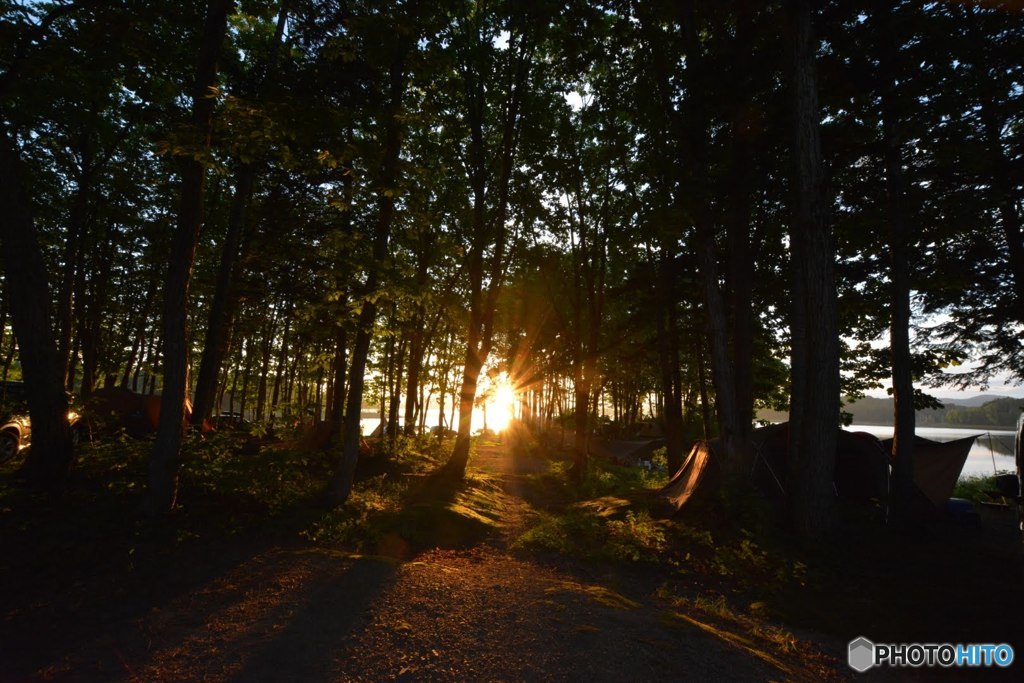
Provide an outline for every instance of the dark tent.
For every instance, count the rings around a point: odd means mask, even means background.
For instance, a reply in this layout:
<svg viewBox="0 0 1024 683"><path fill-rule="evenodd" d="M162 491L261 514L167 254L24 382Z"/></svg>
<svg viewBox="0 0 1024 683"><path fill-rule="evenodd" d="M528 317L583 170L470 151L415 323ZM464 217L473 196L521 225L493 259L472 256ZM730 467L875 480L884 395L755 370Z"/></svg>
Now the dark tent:
<svg viewBox="0 0 1024 683"><path fill-rule="evenodd" d="M836 494L840 499L854 501L875 499L884 500L888 493L888 457L878 439L872 435L861 432L839 431L834 480ZM701 492L716 490L721 476L717 450L721 448L719 439L696 442L680 468L667 485L656 494L677 511ZM752 439L755 456L752 477L756 486L770 498L784 499L786 490L789 423L783 423L753 430Z"/></svg>

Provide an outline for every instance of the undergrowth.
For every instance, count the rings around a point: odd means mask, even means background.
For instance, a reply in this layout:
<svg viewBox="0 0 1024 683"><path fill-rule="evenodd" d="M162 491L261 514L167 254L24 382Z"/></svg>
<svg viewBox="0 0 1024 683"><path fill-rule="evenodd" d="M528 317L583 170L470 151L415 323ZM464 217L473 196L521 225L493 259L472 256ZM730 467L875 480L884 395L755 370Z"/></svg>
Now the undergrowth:
<svg viewBox="0 0 1024 683"><path fill-rule="evenodd" d="M668 479L661 468L623 467L598 460L579 484L573 485L567 476L565 463L553 463L550 472L534 477L533 501L543 503L535 524L516 540L515 547L586 560L640 563L662 567L668 575L678 577L711 577L741 590L788 585L803 585L807 580L807 565L790 558L787 550L780 545L778 531L771 528L770 513L741 491L732 496L717 496L708 508L683 518L657 519L650 514L651 492Z"/></svg>
<svg viewBox="0 0 1024 683"><path fill-rule="evenodd" d="M954 497L967 499L977 503L999 500L998 489L995 475L976 475L960 479L955 486L952 496Z"/></svg>
<svg viewBox="0 0 1024 683"><path fill-rule="evenodd" d="M341 453L301 448L299 442L262 441L245 432L224 431L201 436L189 434L182 443L175 509L163 519L148 522L142 513L152 441L131 439L121 433L81 446L67 486L57 493L36 493L18 482L21 459L3 464L0 470L0 522L15 533L32 529L45 536L68 536L80 526L102 533L130 534L140 544L150 535L161 543L216 539L238 534L300 536L319 543L339 544L356 550L370 546L380 535L379 522L400 509L411 477L422 477L443 463L451 444L429 437L401 437L385 447L378 443L361 455L351 495L345 505L329 508L324 491Z"/></svg>

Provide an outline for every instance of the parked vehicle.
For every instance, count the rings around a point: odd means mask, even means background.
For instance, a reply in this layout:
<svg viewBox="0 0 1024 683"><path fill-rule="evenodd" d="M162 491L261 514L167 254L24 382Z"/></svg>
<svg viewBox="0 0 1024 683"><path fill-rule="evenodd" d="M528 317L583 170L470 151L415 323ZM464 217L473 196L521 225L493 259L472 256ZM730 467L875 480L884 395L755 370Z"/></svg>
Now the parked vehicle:
<svg viewBox="0 0 1024 683"><path fill-rule="evenodd" d="M208 420L210 427L216 430L236 430L247 431L251 429L251 423L239 412L223 411Z"/></svg>
<svg viewBox="0 0 1024 683"><path fill-rule="evenodd" d="M96 389L87 401L84 410L95 434L114 433L120 429L133 438L145 438L155 434L159 427L162 397L158 395L138 394L127 389L118 387ZM191 415L191 402L186 399L182 426L183 430L187 428Z"/></svg>
<svg viewBox="0 0 1024 683"><path fill-rule="evenodd" d="M30 445L31 437L31 424L27 407L27 398L25 385L21 382L0 382L0 464L16 457L21 450ZM79 414L72 410L67 413L71 427L73 445L77 446L87 434L87 429Z"/></svg>

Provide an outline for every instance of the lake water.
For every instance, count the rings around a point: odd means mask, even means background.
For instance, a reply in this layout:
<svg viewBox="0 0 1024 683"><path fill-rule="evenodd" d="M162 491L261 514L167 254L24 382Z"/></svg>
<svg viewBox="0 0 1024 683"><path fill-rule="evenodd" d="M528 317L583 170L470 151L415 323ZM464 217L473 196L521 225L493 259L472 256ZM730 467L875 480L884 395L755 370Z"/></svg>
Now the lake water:
<svg viewBox="0 0 1024 683"><path fill-rule="evenodd" d="M1006 430L993 430L989 431L966 429L940 428L917 428L917 435L934 441L943 442L951 441L970 436L977 436L961 474L961 479L974 476L991 475L995 472L1013 472L1016 468L1014 457L1014 446L1015 432ZM868 432L882 439L893 438L893 426L855 425L850 426L846 430Z"/></svg>
<svg viewBox="0 0 1024 683"><path fill-rule="evenodd" d="M360 423L362 435L369 435L380 425L380 419L376 416L370 417L368 411L363 411ZM479 408L474 408L471 424L471 434L482 429L485 421L483 411ZM438 425L438 415L436 409L427 413L425 425L428 430L432 429ZM458 423L458 415L456 411L453 423L448 427L456 430ZM487 422L493 430L496 423L492 410L491 419ZM451 418L450 410L446 410L446 421ZM399 424L404 424L404 420L400 411Z"/></svg>

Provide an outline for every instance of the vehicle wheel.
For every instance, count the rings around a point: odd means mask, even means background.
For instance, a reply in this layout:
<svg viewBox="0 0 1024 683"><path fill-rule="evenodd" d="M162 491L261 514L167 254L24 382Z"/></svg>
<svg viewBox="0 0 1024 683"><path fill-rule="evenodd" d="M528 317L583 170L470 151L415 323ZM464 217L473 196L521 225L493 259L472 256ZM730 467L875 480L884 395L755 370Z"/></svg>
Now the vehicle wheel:
<svg viewBox="0 0 1024 683"><path fill-rule="evenodd" d="M6 462L17 455L19 448L19 439L17 435L8 431L0 433L0 463Z"/></svg>

